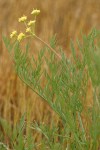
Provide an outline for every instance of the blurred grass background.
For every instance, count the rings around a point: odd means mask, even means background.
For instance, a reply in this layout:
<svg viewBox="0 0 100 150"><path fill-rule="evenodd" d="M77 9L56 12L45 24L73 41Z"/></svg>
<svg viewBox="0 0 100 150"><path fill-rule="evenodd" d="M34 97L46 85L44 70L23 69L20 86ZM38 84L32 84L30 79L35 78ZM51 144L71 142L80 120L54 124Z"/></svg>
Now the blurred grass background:
<svg viewBox="0 0 100 150"><path fill-rule="evenodd" d="M14 124L18 121L21 115L26 111L28 112L28 120L34 120L49 123L52 118L55 118L57 121L57 117L47 104L43 101L36 95L25 85L20 81L15 72L11 61L7 51L3 43L2 38L2 34L9 36L9 34L13 29L23 30L23 25L21 29L17 19L23 15L23 14L27 15L31 20L31 15L29 15L33 8L41 9L41 13L37 19L37 26L36 31L37 35L47 42L52 35L57 34L58 43L63 47L66 54L69 54L69 42L71 38L75 41L77 37L80 38L80 32L88 33L93 27L100 29L100 0L54 0L56 1L50 0L41 0L43 1L37 0L0 0L0 116L6 119ZM38 50L40 47L38 41L33 41L34 52L35 54L35 46ZM90 101L92 96L91 89L90 87L87 96Z"/></svg>

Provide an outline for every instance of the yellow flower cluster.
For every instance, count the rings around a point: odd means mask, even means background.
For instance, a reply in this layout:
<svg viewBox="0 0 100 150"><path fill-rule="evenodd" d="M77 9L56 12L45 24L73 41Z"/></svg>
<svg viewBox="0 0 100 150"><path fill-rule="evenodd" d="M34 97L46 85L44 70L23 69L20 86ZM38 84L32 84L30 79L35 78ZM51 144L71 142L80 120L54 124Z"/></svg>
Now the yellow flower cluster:
<svg viewBox="0 0 100 150"><path fill-rule="evenodd" d="M38 15L40 12L40 10L34 9L33 10L31 13L33 15Z"/></svg>
<svg viewBox="0 0 100 150"><path fill-rule="evenodd" d="M27 28L26 29L27 34L29 32L31 32L31 28L29 27Z"/></svg>
<svg viewBox="0 0 100 150"><path fill-rule="evenodd" d="M10 35L10 38L12 38L17 35L17 31L13 31Z"/></svg>
<svg viewBox="0 0 100 150"><path fill-rule="evenodd" d="M24 17L23 15L20 19L19 17L19 22L25 22L27 20L27 16L24 15Z"/></svg>
<svg viewBox="0 0 100 150"><path fill-rule="evenodd" d="M18 36L17 39L19 42L25 37L25 34L21 32Z"/></svg>
<svg viewBox="0 0 100 150"><path fill-rule="evenodd" d="M34 14L34 20L27 21L27 16L24 15L17 20L20 22L21 22L25 23L26 31L27 34L28 32L28 36L21 32L18 36L17 33L17 31L13 31L10 35L10 38L16 37L16 38L18 41L19 42L23 39L29 36L29 33L32 37L33 36L36 34L34 32L35 28L34 30L35 26L36 20L35 20L37 15L40 13L40 10L34 9L33 10L31 13L33 16Z"/></svg>
<svg viewBox="0 0 100 150"><path fill-rule="evenodd" d="M28 26L34 25L36 21L37 20L32 20L34 21L29 21L28 24Z"/></svg>

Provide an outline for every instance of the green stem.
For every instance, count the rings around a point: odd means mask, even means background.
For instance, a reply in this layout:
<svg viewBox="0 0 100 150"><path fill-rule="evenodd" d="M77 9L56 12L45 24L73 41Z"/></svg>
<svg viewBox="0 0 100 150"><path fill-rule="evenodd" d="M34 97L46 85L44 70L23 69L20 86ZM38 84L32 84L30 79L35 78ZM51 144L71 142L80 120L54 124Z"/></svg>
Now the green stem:
<svg viewBox="0 0 100 150"><path fill-rule="evenodd" d="M58 59L61 59L61 57L50 45L45 42L40 38L32 33L33 36L37 39L44 44L55 53L56 56L60 58Z"/></svg>

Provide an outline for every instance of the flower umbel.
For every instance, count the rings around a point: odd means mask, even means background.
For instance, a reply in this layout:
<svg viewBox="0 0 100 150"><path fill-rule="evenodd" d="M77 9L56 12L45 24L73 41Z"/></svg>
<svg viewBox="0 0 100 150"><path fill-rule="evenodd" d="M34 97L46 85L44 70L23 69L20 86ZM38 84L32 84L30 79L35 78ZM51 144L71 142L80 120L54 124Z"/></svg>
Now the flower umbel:
<svg viewBox="0 0 100 150"><path fill-rule="evenodd" d="M17 31L13 31L10 35L10 38L12 38L17 35Z"/></svg>
<svg viewBox="0 0 100 150"><path fill-rule="evenodd" d="M38 15L40 12L40 10L34 9L33 10L31 13L33 15Z"/></svg>
<svg viewBox="0 0 100 150"><path fill-rule="evenodd" d="M20 19L19 17L19 22L23 22L27 20L27 16L23 15L25 16L22 16Z"/></svg>
<svg viewBox="0 0 100 150"><path fill-rule="evenodd" d="M25 34L24 33L20 33L17 38L18 41L20 42L25 36Z"/></svg>
<svg viewBox="0 0 100 150"><path fill-rule="evenodd" d="M10 38L13 38L15 36L17 41L22 42L20 41L28 37L35 36L36 36L35 33L35 29L36 17L40 12L40 10L36 9L32 9L34 10L30 13L33 15L34 15L34 19L33 20L29 20L29 22L27 21L27 17L28 16L24 15L18 19L19 22L23 22L25 26L25 30L26 34L23 32L22 32L18 34L17 35L17 31L13 31L10 35Z"/></svg>
<svg viewBox="0 0 100 150"><path fill-rule="evenodd" d="M26 32L31 32L31 28L29 26L27 29L26 27Z"/></svg>
<svg viewBox="0 0 100 150"><path fill-rule="evenodd" d="M28 26L34 25L36 21L37 20L32 20L34 21L29 21L28 24Z"/></svg>

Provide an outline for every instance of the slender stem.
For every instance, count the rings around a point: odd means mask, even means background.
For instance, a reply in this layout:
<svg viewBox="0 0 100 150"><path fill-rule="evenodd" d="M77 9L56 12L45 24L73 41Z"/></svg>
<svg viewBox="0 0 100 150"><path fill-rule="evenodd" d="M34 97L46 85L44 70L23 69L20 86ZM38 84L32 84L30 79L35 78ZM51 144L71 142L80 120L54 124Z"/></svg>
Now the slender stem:
<svg viewBox="0 0 100 150"><path fill-rule="evenodd" d="M32 31L31 33L33 36L34 37L40 41L44 44L55 53L55 55L61 59L61 57L51 46L40 38L35 34L34 35ZM24 23L27 29L27 25L25 21ZM34 29L35 31L35 27L34 25ZM36 16L35 19L36 21Z"/></svg>
<svg viewBox="0 0 100 150"><path fill-rule="evenodd" d="M61 60L61 57L50 45L45 42L40 38L38 36L34 35L34 37L43 43L50 49L54 52L56 56L58 56Z"/></svg>
<svg viewBox="0 0 100 150"><path fill-rule="evenodd" d="M24 20L24 24L27 29L27 25L25 21Z"/></svg>

